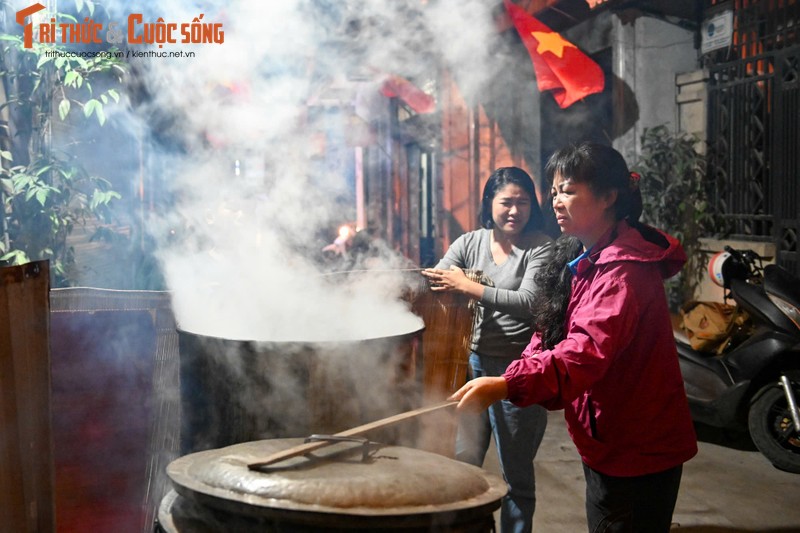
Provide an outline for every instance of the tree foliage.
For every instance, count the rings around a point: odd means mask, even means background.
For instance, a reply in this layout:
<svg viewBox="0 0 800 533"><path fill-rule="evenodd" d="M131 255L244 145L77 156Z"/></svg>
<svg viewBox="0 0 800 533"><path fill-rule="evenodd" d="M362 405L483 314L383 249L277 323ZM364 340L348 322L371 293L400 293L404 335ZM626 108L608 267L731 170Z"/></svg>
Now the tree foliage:
<svg viewBox="0 0 800 533"><path fill-rule="evenodd" d="M641 155L635 169L642 177L640 184L643 200L643 221L668 232L680 240L689 258L688 266L677 279L668 283L667 288L673 310L693 298L693 294L705 271L705 266L700 259L700 238L713 231L714 221L710 211L705 184L705 158L697 149L700 142L696 137L682 132L672 133L664 124L653 128L646 128L641 138Z"/></svg>
<svg viewBox="0 0 800 533"><path fill-rule="evenodd" d="M0 265L19 264L35 260L50 259L55 285L69 285L69 267L74 261L74 252L68 244L68 237L76 226L90 220L102 220L109 216L109 208L120 196L106 179L89 173L76 154L77 144L86 142L88 128L95 123L102 127L107 121L107 107L120 101L119 87L125 72L125 64L115 56L113 49L90 58L72 53L62 45L35 42L25 49L21 35L8 33L19 28L1 27L0 32L0 76L3 82L0 97L0 113L3 118L3 127L0 131L0 197L5 215L0 226ZM63 13L47 14L59 21L78 22L75 17ZM78 1L75 8L93 11L94 3ZM14 16L8 13L4 19L14 24Z"/></svg>

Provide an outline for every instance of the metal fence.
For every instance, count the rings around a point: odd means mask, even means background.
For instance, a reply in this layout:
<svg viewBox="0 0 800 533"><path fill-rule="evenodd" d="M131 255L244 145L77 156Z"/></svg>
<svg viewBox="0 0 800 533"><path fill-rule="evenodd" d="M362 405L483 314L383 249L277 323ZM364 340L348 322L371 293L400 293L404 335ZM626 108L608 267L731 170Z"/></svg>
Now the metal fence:
<svg viewBox="0 0 800 533"><path fill-rule="evenodd" d="M800 2L750 2L738 0L730 4L734 9L734 38L730 48L707 55L704 60L709 73L709 177L714 211L722 223L725 234L735 238L770 240L776 244L778 263L799 274L798 237L800 233L800 187L800 42L797 25Z"/></svg>

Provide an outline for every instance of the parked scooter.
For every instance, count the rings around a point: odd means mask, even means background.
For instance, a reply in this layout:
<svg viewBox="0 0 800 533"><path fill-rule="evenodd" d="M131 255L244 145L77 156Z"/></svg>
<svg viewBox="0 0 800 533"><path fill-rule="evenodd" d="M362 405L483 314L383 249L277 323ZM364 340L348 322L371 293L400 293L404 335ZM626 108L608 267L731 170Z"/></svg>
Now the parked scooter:
<svg viewBox="0 0 800 533"><path fill-rule="evenodd" d="M761 258L752 250L740 251L727 247L724 254L715 257L716 264L715 273L722 278L726 302L730 297L750 318L750 328L743 340L733 341L719 354L694 350L678 333L676 337L681 371L694 420L718 428L749 430L751 439L761 453L778 469L800 474L800 314L800 280L778 265L762 266Z"/></svg>

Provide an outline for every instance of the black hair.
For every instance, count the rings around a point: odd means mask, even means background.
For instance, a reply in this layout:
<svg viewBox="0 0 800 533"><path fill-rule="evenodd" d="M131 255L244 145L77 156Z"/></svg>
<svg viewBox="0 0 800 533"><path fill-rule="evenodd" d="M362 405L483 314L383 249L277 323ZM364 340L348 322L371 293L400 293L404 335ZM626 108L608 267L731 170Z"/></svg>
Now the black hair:
<svg viewBox="0 0 800 533"><path fill-rule="evenodd" d="M498 191L509 184L515 184L525 191L531 198L531 210L529 218L522 232L542 230L545 223L544 216L538 202L533 180L527 172L517 167L502 167L495 170L488 179L484 187L479 218L481 227L488 229L494 228L494 221L492 215L492 203Z"/></svg>
<svg viewBox="0 0 800 533"><path fill-rule="evenodd" d="M642 201L638 183L632 179L632 175L622 155L612 147L595 143L585 142L558 150L549 159L545 168L546 175L551 182L557 174L566 179L587 184L595 195L602 196L616 190L617 197L614 207L616 220L626 219L635 226L642 212Z"/></svg>
<svg viewBox="0 0 800 533"><path fill-rule="evenodd" d="M544 349L551 349L564 338L564 324L568 304L571 293L571 282L572 274L566 264L580 255L583 249L582 243L575 237L562 234L555 242L553 257L535 276L537 290L535 294L532 309L534 331L539 331Z"/></svg>

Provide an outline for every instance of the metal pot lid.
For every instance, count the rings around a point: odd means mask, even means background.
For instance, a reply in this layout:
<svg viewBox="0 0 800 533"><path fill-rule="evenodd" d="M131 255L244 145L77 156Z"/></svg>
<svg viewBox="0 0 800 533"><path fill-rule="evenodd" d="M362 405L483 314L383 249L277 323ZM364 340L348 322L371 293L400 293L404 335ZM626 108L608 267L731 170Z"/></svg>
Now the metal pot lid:
<svg viewBox="0 0 800 533"><path fill-rule="evenodd" d="M193 453L177 459L168 465L167 472L179 494L200 503L224 510L260 516L282 511L297 511L307 513L326 513L373 517L419 514L425 515L499 507L499 501L507 492L506 484L501 478L480 468L426 451L397 446L372 446L366 454L360 445L341 443L258 470L251 470L247 466L267 456L303 443L303 439L273 439L238 444L223 448Z"/></svg>

